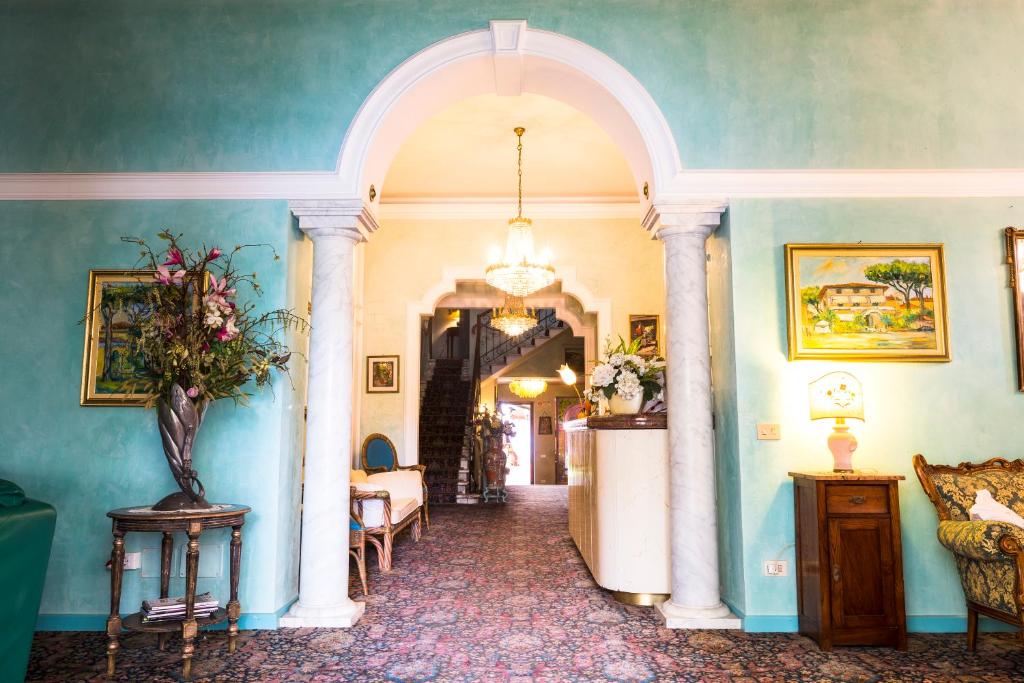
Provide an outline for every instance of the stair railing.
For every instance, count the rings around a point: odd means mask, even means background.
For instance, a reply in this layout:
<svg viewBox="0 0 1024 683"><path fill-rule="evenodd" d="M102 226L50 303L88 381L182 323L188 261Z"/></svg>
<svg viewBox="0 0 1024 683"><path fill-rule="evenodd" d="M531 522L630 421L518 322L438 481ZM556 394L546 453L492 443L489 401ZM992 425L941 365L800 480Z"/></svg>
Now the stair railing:
<svg viewBox="0 0 1024 683"><path fill-rule="evenodd" d="M478 316L478 347L483 339L480 357L481 363L477 371L482 370L483 366L489 365L494 361L522 348L536 338L542 336L549 330L564 328L565 323L559 320L554 309L537 309L538 321L536 325L523 333L513 337L509 337L503 333L489 326L492 314L489 310Z"/></svg>

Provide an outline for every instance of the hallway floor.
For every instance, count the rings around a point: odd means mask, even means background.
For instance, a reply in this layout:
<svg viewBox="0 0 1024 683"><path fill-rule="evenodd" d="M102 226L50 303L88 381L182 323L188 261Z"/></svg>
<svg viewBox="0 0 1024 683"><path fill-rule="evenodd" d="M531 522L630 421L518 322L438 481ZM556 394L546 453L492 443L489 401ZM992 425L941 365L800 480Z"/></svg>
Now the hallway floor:
<svg viewBox="0 0 1024 683"><path fill-rule="evenodd" d="M683 681L1020 681L1024 675L1024 650L1011 634L984 634L977 654L966 653L963 634L910 636L910 652L864 648L822 653L813 642L794 634L745 634L741 632L673 631L662 628L652 609L620 606L595 585L567 534L565 487L514 487L507 506L448 506L434 509L432 528L417 545L404 533L395 548L395 570L384 576L371 567L371 593L363 620L351 630L305 629L243 632L238 653L228 657L223 633L211 633L198 644L194 669L196 681L259 681L304 682L349 681ZM105 681L105 636L101 633L37 633L28 681ZM116 681L180 681L177 641L164 654L156 650L154 636L130 633L123 638Z"/></svg>

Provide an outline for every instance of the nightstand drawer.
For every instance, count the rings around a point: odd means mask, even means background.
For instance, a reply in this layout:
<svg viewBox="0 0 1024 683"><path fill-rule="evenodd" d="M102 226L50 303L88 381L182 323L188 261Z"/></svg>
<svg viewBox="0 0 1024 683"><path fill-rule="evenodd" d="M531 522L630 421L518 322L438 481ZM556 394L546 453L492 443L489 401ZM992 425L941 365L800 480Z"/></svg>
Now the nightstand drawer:
<svg viewBox="0 0 1024 683"><path fill-rule="evenodd" d="M828 485L826 489L826 511L831 514L884 514L889 512L888 499L888 487L877 485Z"/></svg>

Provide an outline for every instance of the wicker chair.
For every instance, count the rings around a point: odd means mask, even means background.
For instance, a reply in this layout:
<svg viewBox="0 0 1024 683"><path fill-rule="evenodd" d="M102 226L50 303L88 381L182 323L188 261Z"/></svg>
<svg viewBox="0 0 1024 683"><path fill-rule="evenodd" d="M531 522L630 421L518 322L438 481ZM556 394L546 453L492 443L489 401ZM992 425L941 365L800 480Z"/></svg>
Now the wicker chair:
<svg viewBox="0 0 1024 683"><path fill-rule="evenodd" d="M365 519L364 514L364 506L367 501L380 501L382 505L381 513L373 516L375 520L372 526L363 525L365 540L374 545L378 553L378 563L381 571L390 571L392 567L392 550L395 535L406 528L411 527L413 538L418 542L421 536L421 516L422 506L418 506L399 517L393 513L391 494L386 490L365 491L352 486L350 490L351 499L361 519Z"/></svg>
<svg viewBox="0 0 1024 683"><path fill-rule="evenodd" d="M914 455L913 464L919 480L938 513L938 538L941 544L953 553L961 579L968 613L967 646L970 651L977 649L978 615L982 614L1018 627L1024 627L1024 529L1003 522L971 521L969 512L978 490L988 489L997 501L1024 515L1024 460L1007 461L998 457L979 464L963 463L957 466L929 465L922 455Z"/></svg>
<svg viewBox="0 0 1024 683"><path fill-rule="evenodd" d="M353 511L352 517L350 520L350 554L356 562L363 591L364 596L368 596L368 589L366 565L366 533L361 520L357 512Z"/></svg>
<svg viewBox="0 0 1024 683"><path fill-rule="evenodd" d="M423 485L423 517L428 531L430 527L428 492L425 474L426 466L421 464L406 466L399 465L397 451L393 443L385 434L373 433L364 438L360 452L360 461L363 470L369 474L400 470L418 470L421 474Z"/></svg>

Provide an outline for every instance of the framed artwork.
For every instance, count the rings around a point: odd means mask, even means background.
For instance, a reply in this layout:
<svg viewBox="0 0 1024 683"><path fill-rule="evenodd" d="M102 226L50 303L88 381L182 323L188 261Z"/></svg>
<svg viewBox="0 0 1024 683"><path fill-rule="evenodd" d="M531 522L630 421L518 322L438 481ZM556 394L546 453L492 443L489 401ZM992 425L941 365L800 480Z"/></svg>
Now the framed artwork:
<svg viewBox="0 0 1024 683"><path fill-rule="evenodd" d="M367 393L399 393L399 356L394 354L389 356L367 356Z"/></svg>
<svg viewBox="0 0 1024 683"><path fill-rule="evenodd" d="M659 339L660 331L659 316L652 314L629 315L630 329L630 342L641 338L639 355L646 357L653 357L659 355L660 349Z"/></svg>
<svg viewBox="0 0 1024 683"><path fill-rule="evenodd" d="M537 430L538 435L553 435L552 419L551 416L539 416Z"/></svg>
<svg viewBox="0 0 1024 683"><path fill-rule="evenodd" d="M1005 230L1007 264L1010 266L1009 280L1012 296L1015 321L1016 353L1017 374L1018 390L1024 392L1024 230L1008 227Z"/></svg>
<svg viewBox="0 0 1024 683"><path fill-rule="evenodd" d="M789 360L820 359L856 361L950 361L943 246L939 244L786 244L785 265Z"/></svg>
<svg viewBox="0 0 1024 683"><path fill-rule="evenodd" d="M83 320L85 333L80 404L84 406L142 406L151 395L148 370L144 357L131 349L131 339L139 334L139 324L149 313L147 294L148 290L159 285L153 281L154 271L89 270L86 314Z"/></svg>

